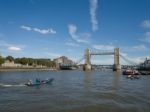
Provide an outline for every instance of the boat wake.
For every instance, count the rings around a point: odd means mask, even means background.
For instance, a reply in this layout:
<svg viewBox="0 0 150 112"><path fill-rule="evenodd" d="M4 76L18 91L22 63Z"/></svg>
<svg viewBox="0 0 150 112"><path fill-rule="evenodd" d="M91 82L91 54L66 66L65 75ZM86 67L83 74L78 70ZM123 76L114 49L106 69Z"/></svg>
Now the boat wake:
<svg viewBox="0 0 150 112"><path fill-rule="evenodd" d="M18 87L27 86L23 84L14 85L8 84L4 84L0 83L0 87Z"/></svg>

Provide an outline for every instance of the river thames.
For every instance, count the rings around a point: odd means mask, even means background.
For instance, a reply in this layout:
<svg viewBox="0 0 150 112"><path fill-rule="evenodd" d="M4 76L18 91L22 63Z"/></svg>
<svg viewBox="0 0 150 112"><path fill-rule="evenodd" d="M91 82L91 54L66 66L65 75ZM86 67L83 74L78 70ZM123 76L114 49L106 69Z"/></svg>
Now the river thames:
<svg viewBox="0 0 150 112"><path fill-rule="evenodd" d="M74 70L72 71L18 71L0 72L0 112L135 112L150 112L150 76L139 76L142 78L132 80L128 79L120 73L109 71L95 71L87 72ZM23 85L30 79L34 80L36 78L44 79L49 78L54 78L53 84L47 84L39 86L30 87Z"/></svg>

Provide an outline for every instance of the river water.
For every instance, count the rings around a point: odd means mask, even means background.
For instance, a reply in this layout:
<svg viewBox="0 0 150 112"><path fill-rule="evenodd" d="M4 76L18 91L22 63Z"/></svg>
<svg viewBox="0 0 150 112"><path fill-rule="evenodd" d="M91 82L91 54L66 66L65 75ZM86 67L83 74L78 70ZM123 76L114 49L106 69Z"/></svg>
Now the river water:
<svg viewBox="0 0 150 112"><path fill-rule="evenodd" d="M75 71L20 71L0 72L0 112L150 112L150 76L143 76L139 79L132 80L128 79L120 73L109 71L98 71L86 72L74 70ZM33 87L28 87L23 85L30 79L34 79L37 78L43 79L50 78L54 78L53 84L49 84Z"/></svg>

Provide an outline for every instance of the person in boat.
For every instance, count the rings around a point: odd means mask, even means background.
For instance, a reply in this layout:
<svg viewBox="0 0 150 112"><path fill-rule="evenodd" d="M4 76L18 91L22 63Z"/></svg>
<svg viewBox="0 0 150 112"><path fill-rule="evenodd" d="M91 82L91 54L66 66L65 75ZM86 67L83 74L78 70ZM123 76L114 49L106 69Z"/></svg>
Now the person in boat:
<svg viewBox="0 0 150 112"><path fill-rule="evenodd" d="M40 79L36 78L36 83L41 83Z"/></svg>
<svg viewBox="0 0 150 112"><path fill-rule="evenodd" d="M30 80L28 82L29 85L33 84L33 82L34 81Z"/></svg>

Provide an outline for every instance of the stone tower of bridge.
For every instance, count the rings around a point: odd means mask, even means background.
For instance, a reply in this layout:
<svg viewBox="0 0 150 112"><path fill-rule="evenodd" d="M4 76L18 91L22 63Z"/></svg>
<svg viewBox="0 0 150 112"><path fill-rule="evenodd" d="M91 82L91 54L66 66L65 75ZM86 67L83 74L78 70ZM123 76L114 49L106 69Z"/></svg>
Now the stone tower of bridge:
<svg viewBox="0 0 150 112"><path fill-rule="evenodd" d="M119 48L115 48L114 51L114 66L113 70L116 71L121 70L120 60L120 56L119 52L120 54Z"/></svg>
<svg viewBox="0 0 150 112"><path fill-rule="evenodd" d="M85 64L83 69L86 71L90 71L91 69L91 54L90 49L86 49L85 52Z"/></svg>

